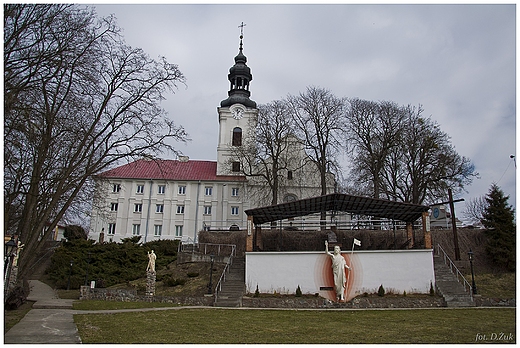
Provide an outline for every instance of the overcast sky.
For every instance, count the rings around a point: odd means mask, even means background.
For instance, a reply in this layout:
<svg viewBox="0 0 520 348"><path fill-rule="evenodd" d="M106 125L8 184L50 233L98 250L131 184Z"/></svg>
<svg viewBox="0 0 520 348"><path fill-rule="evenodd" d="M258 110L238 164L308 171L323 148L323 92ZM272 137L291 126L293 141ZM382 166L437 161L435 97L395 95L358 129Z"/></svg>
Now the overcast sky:
<svg viewBox="0 0 520 348"><path fill-rule="evenodd" d="M510 198L509 203L515 206L516 175L515 162L509 155L515 155L516 107L515 5L237 5L193 5L163 4L153 5L121 4L110 5L95 4L99 16L114 14L129 45L142 48L152 57L165 56L169 62L177 64L187 79L187 88L182 86L164 102L163 106L175 121L186 129L193 141L176 147L192 159L215 160L218 137L218 119L217 108L226 97L229 86L227 75L238 51L240 30L238 26L244 21L244 51L253 75L250 87L251 99L262 104L297 94L312 85L331 90L337 97L356 97L372 101L387 100L403 105L423 105L425 116L431 116L450 137L459 155L469 157L480 175L460 198L471 199L487 193L491 184L496 182ZM465 207L465 203L456 203L456 211L461 212Z"/></svg>

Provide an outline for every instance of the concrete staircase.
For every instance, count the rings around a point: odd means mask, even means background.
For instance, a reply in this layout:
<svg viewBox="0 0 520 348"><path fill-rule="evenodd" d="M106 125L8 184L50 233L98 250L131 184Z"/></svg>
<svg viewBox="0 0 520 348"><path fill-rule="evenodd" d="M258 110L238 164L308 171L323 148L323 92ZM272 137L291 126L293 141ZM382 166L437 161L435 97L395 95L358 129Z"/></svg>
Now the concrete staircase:
<svg viewBox="0 0 520 348"><path fill-rule="evenodd" d="M456 276L451 272L449 267L444 262L442 257L436 255L434 258L434 265L436 286L436 290L445 300L447 307L474 307L475 303L468 292L464 288L462 284L458 282Z"/></svg>
<svg viewBox="0 0 520 348"><path fill-rule="evenodd" d="M222 290L218 293L217 300L214 305L217 307L240 307L245 290L245 257L237 258L237 257L233 259L233 263L230 268L229 272L226 276L226 281L222 283Z"/></svg>

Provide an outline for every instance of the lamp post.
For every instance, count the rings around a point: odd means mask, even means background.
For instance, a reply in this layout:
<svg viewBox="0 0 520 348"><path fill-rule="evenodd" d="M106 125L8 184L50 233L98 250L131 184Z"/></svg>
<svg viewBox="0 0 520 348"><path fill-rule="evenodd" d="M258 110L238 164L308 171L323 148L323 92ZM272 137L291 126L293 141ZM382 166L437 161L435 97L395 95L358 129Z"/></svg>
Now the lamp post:
<svg viewBox="0 0 520 348"><path fill-rule="evenodd" d="M210 276L210 281L208 287L208 294L212 294L212 276L214 261L214 256L212 253L210 256L211 261Z"/></svg>
<svg viewBox="0 0 520 348"><path fill-rule="evenodd" d="M87 264L85 280L85 286L88 286L88 273L90 261L91 254L90 250L88 253Z"/></svg>
<svg viewBox="0 0 520 348"><path fill-rule="evenodd" d="M469 250L468 255L469 258L471 271L472 279L472 292L473 294L477 294L477 290L474 277L473 260L473 254L474 254L470 248L470 252Z"/></svg>
<svg viewBox="0 0 520 348"><path fill-rule="evenodd" d="M4 272L4 276L6 275L6 271L12 257L13 252L16 247L17 247L17 243L15 242L14 237L15 236L11 235L11 239L4 245Z"/></svg>
<svg viewBox="0 0 520 348"><path fill-rule="evenodd" d="M71 275L72 271L73 264L73 260L71 258L70 263L69 277L68 279L67 290L71 289L70 288Z"/></svg>

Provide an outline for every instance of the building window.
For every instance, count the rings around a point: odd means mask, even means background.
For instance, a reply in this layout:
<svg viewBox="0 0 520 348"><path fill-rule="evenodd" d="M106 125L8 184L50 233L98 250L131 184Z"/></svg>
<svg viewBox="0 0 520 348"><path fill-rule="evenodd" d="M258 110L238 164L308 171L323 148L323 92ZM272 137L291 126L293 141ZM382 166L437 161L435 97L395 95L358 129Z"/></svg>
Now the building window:
<svg viewBox="0 0 520 348"><path fill-rule="evenodd" d="M178 194L181 195L185 195L186 193L186 186L182 185L184 186L179 186L178 190Z"/></svg>
<svg viewBox="0 0 520 348"><path fill-rule="evenodd" d="M108 235L114 235L115 233L116 224L114 223L109 223L108 226Z"/></svg>
<svg viewBox="0 0 520 348"><path fill-rule="evenodd" d="M293 178L293 171L289 170L288 170L287 174L287 178L288 180L292 180Z"/></svg>
<svg viewBox="0 0 520 348"><path fill-rule="evenodd" d="M240 172L240 162L232 162L232 172Z"/></svg>
<svg viewBox="0 0 520 348"><path fill-rule="evenodd" d="M212 187L205 187L205 195L207 196L211 196L212 194Z"/></svg>
<svg viewBox="0 0 520 348"><path fill-rule="evenodd" d="M183 226L181 225L176 225L175 228L175 236L178 237L182 237L183 233Z"/></svg>
<svg viewBox="0 0 520 348"><path fill-rule="evenodd" d="M211 208L213 207L209 206L204 206L204 215L211 215Z"/></svg>
<svg viewBox="0 0 520 348"><path fill-rule="evenodd" d="M158 185L158 194L165 194L165 190L166 186L164 185Z"/></svg>
<svg viewBox="0 0 520 348"><path fill-rule="evenodd" d="M137 212L138 213L142 212L142 205L141 203L138 203L134 204L134 212Z"/></svg>
<svg viewBox="0 0 520 348"><path fill-rule="evenodd" d="M232 190L231 194L233 197L237 197L239 194L239 188L232 188Z"/></svg>
<svg viewBox="0 0 520 348"><path fill-rule="evenodd" d="M162 234L162 225L154 225L154 236L161 236Z"/></svg>
<svg viewBox="0 0 520 348"><path fill-rule="evenodd" d="M232 146L241 146L242 144L242 129L238 127L235 127L233 130L232 142Z"/></svg>
<svg viewBox="0 0 520 348"><path fill-rule="evenodd" d="M144 185L137 185L137 188L136 193L139 194L143 194L144 192Z"/></svg>
<svg viewBox="0 0 520 348"><path fill-rule="evenodd" d="M111 211L117 211L118 209L118 203L111 203Z"/></svg>
<svg viewBox="0 0 520 348"><path fill-rule="evenodd" d="M132 227L132 235L136 236L139 235L140 235L140 224L133 224Z"/></svg>
<svg viewBox="0 0 520 348"><path fill-rule="evenodd" d="M231 209L231 215L239 215L239 207L235 206L232 206Z"/></svg>
<svg viewBox="0 0 520 348"><path fill-rule="evenodd" d="M119 184L113 184L113 188L112 191L113 193L117 193L120 192L121 188L121 185Z"/></svg>
<svg viewBox="0 0 520 348"><path fill-rule="evenodd" d="M184 210L185 206L183 205L178 205L177 208L177 214L184 214Z"/></svg>
<svg viewBox="0 0 520 348"><path fill-rule="evenodd" d="M156 213L163 213L164 209L164 205L162 204L156 204Z"/></svg>

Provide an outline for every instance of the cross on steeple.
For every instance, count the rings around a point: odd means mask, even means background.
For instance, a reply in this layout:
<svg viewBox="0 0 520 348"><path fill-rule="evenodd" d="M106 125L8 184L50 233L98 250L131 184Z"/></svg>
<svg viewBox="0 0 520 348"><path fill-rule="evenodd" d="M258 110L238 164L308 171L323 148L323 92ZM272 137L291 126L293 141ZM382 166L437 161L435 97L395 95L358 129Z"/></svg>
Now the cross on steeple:
<svg viewBox="0 0 520 348"><path fill-rule="evenodd" d="M242 24L238 26L240 29L241 34L240 37L242 40L243 36L243 30L244 26L245 26L247 25L242 22L241 23Z"/></svg>

